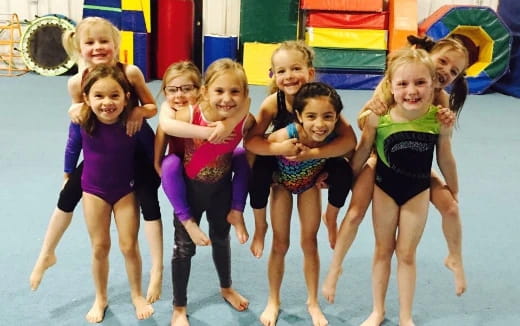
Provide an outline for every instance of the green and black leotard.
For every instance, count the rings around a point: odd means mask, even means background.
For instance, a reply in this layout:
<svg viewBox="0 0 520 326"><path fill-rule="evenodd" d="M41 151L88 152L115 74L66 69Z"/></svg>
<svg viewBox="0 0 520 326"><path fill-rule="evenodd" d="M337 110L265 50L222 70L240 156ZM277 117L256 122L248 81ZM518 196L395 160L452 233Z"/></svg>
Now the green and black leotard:
<svg viewBox="0 0 520 326"><path fill-rule="evenodd" d="M437 107L431 106L426 114L419 118L408 122L393 122L389 113L380 117L377 129L375 144L378 158L376 170L376 184L400 206L418 194L430 187L430 177L434 151L440 131L440 125L436 117Z"/></svg>

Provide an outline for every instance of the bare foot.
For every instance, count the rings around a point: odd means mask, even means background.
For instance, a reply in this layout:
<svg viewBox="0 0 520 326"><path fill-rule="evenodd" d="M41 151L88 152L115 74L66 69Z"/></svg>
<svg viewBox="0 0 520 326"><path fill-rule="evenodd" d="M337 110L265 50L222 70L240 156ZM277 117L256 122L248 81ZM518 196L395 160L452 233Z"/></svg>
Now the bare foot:
<svg viewBox="0 0 520 326"><path fill-rule="evenodd" d="M275 326L277 321L280 307L280 304L269 300L266 307L265 308L260 317L260 320L263 326Z"/></svg>
<svg viewBox="0 0 520 326"><path fill-rule="evenodd" d="M136 317L140 320L146 319L150 317L154 312L154 310L152 306L148 303L144 297L140 296L131 299L134 305L136 313Z"/></svg>
<svg viewBox="0 0 520 326"><path fill-rule="evenodd" d="M339 278L342 273L342 267L338 270L330 269L323 284L322 289L322 294L329 303L334 303L335 295L337 284L337 282Z"/></svg>
<svg viewBox="0 0 520 326"><path fill-rule="evenodd" d="M445 260L445 266L449 269L454 273L456 295L461 296L465 292L467 287L465 275L462 260L455 258L449 255Z"/></svg>
<svg viewBox="0 0 520 326"><path fill-rule="evenodd" d="M46 270L55 264L57 260L56 256L53 252L52 254L42 256L42 255L39 256L31 273L30 278L30 286L33 291L37 290L40 284L44 274Z"/></svg>
<svg viewBox="0 0 520 326"><path fill-rule="evenodd" d="M249 304L249 301L232 288L221 288L221 294L226 301L234 308L238 311L243 311L247 309Z"/></svg>
<svg viewBox="0 0 520 326"><path fill-rule="evenodd" d="M150 273L150 280L147 292L147 296L146 299L149 303L153 303L160 299L161 294L162 290L162 267L158 270L154 268L153 267Z"/></svg>
<svg viewBox="0 0 520 326"><path fill-rule="evenodd" d="M211 244L211 242L209 238L192 219L190 219L182 223L184 226L191 239L195 244L196 245L203 246L207 246Z"/></svg>
<svg viewBox="0 0 520 326"><path fill-rule="evenodd" d="M244 244L248 240L249 236L244 220L243 212L233 209L231 209L227 216L227 222L234 226L237 238L238 238L240 244Z"/></svg>
<svg viewBox="0 0 520 326"><path fill-rule="evenodd" d="M171 326L189 326L189 323L187 315L187 311L186 306L178 307L174 306L174 307L171 319Z"/></svg>
<svg viewBox="0 0 520 326"><path fill-rule="evenodd" d="M88 322L91 323L99 323L103 321L106 309L108 305L106 300L97 299L97 297L91 308L85 317Z"/></svg>
<svg viewBox="0 0 520 326"><path fill-rule="evenodd" d="M337 233L337 217L340 209L329 204L328 205L326 211L322 216L323 223L324 223L327 229L330 247L334 249L336 243Z"/></svg>
<svg viewBox="0 0 520 326"><path fill-rule="evenodd" d="M376 312L372 312L371 315L359 326L380 326L384 320L384 312L383 314Z"/></svg>
<svg viewBox="0 0 520 326"><path fill-rule="evenodd" d="M255 225L255 230L250 248L250 250L252 253L254 257L259 258L261 257L263 253L265 237L267 230L268 226L266 222L265 226L263 226Z"/></svg>
<svg viewBox="0 0 520 326"><path fill-rule="evenodd" d="M308 304L308 311L311 317L313 324L313 326L324 326L328 325L328 321L325 317L320 307L317 303L313 304Z"/></svg>

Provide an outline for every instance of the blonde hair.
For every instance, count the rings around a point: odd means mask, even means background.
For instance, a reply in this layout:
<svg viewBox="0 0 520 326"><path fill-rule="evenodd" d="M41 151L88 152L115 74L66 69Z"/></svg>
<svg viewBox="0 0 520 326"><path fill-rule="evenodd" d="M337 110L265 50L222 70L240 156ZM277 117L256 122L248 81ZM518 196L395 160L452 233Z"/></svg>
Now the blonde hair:
<svg viewBox="0 0 520 326"><path fill-rule="evenodd" d="M200 71L196 65L190 61L180 61L170 65L164 73L162 81L160 90L163 94L167 84L172 80L183 75L187 75L190 79L194 86L198 89L200 89L202 79Z"/></svg>
<svg viewBox="0 0 520 326"><path fill-rule="evenodd" d="M416 63L424 65L427 68L433 82L436 78L435 66L428 53L424 49L408 48L402 48L404 49L397 50L390 53L387 58L387 67L381 83L381 89L384 101L389 107L395 104L395 100L391 91L391 81L396 70L403 65Z"/></svg>
<svg viewBox="0 0 520 326"><path fill-rule="evenodd" d="M246 95L247 95L249 91L247 77L243 66L239 63L228 58L223 58L217 60L210 64L205 73L204 80L204 86L207 90L213 82L219 77L226 73L231 73L236 75L239 79L242 85L241 85Z"/></svg>
<svg viewBox="0 0 520 326"><path fill-rule="evenodd" d="M278 91L275 80L274 75L275 69L273 59L278 52L283 51L290 51L292 50L301 53L305 61L308 68L313 68L313 61L315 57L314 50L310 47L302 40L288 40L290 41L285 41L281 43L279 47L274 50L271 56L271 66L270 71L273 77L269 86L269 93L271 94Z"/></svg>
<svg viewBox="0 0 520 326"><path fill-rule="evenodd" d="M112 24L109 20L99 17L88 17L81 20L76 26L75 31L65 31L62 36L62 44L66 52L74 61L80 65L84 64L83 60L81 57L80 43L80 39L83 33L88 29L95 25L105 28L110 31L115 48L116 56L116 61L119 50L120 42L120 33L119 29Z"/></svg>

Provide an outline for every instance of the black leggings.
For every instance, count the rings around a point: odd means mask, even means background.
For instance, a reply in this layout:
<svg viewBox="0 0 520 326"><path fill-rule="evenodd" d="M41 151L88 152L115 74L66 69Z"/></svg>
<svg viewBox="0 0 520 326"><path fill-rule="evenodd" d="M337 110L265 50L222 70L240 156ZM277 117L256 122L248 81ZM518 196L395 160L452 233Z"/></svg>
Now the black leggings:
<svg viewBox="0 0 520 326"><path fill-rule="evenodd" d="M278 168L275 156L263 156L257 155L252 170L251 179L249 186L250 204L253 209L261 209L266 207L272 182L272 175ZM328 202L332 205L338 208L343 206L350 190L352 186L353 179L353 175L351 167L345 159L341 157L336 157L327 159L324 171L328 173L326 181L329 185L328 198Z"/></svg>
<svg viewBox="0 0 520 326"><path fill-rule="evenodd" d="M209 237L211 240L213 262L216 268L221 288L227 288L231 287L231 254L229 238L230 225L226 219L231 207L231 185L230 176L226 176L222 180L215 184L209 184L196 181L186 178L186 185L188 202L196 222L199 225L203 212L206 212L209 228ZM196 247L182 224L175 216L174 221L174 245L171 263L171 268L173 288L173 304L179 307L187 305L187 290L191 267L191 260L196 251Z"/></svg>
<svg viewBox="0 0 520 326"><path fill-rule="evenodd" d="M135 156L135 161L134 188L136 196L141 208L144 219L147 221L157 220L161 218L158 196L158 188L160 184L160 179L155 170L152 163L144 152L138 151ZM64 212L73 212L82 197L81 178L83 167L82 161L70 175L68 180L61 191L58 200L57 207Z"/></svg>

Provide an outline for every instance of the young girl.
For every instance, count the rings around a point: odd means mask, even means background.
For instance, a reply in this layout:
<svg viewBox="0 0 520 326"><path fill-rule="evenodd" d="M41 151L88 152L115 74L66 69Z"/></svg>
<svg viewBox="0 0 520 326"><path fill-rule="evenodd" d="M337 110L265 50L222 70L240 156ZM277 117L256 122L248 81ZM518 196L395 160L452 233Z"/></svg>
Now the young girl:
<svg viewBox="0 0 520 326"><path fill-rule="evenodd" d="M157 111L153 96L147 87L143 75L137 66L131 65L124 65L117 62L117 55L119 50L120 36L119 31L107 20L97 17L89 17L82 20L76 27L75 32L66 32L63 36L63 43L65 48L70 55L78 60L79 72L68 80L68 89L73 101L69 110L73 122L78 123L81 119L80 109L84 103L81 92L81 84L85 74L97 64L106 64L114 66L120 66L132 88L130 101L132 106L126 125L127 134L132 135L137 132L138 144L135 157L135 190L145 221L144 228L151 254L152 262L147 298L151 302L158 300L161 295L163 262L162 224L157 192L160 183L160 179L155 172L153 166L153 143L154 135L153 131L147 122L143 120L154 116ZM56 263L55 249L61 237L71 222L73 211L80 199L82 193L80 179L82 168L82 163L76 168L70 166L56 207L51 217L38 259L31 274L30 283L32 289L36 291L46 269L50 267Z"/></svg>
<svg viewBox="0 0 520 326"><path fill-rule="evenodd" d="M185 185L181 182L183 171L181 159L184 151L184 139L167 135L161 126L166 125L168 130L174 130L176 134L180 134L184 137L192 137L206 139L221 138L226 141L224 133L232 137L233 125L230 129L229 123L237 124L239 120L235 117L225 122L220 122L212 124L216 127L197 126L181 121L175 120L175 113L183 108L193 105L199 101L199 90L201 86L201 75L198 69L192 62L182 61L170 65L165 72L161 88L166 100L161 106L161 115L164 116L163 123L158 125L155 140L154 165L156 170L163 180L163 188L175 211L175 215L183 222L191 218L191 212L186 200ZM237 147L234 152L232 164L234 174L233 179L233 194L232 208L229 213L227 219L235 228L240 243L246 243L248 235L243 216L247 195L247 184L249 176L249 166L244 149ZM209 243L209 239L198 227L194 229L187 229L196 244L205 245ZM169 155L164 158L167 144ZM236 115L242 119L244 115ZM164 169L160 168L164 163Z"/></svg>
<svg viewBox="0 0 520 326"><path fill-rule="evenodd" d="M285 255L288 249L292 206L292 197L291 193L298 194L297 201L300 218L301 234L300 242L304 256L304 272L308 294L307 303L309 312L314 326L327 325L327 321L321 310L318 302L319 256L317 246L317 234L320 223L321 204L320 191L315 185L316 179L323 170L327 160L323 158L319 159L312 159L296 162L281 156L277 156L277 163L279 170L277 181L284 187L274 187L273 192L271 220L273 232L273 245L268 265L269 293L268 303L260 318L263 325L275 326L280 307L280 289L284 271ZM297 123L292 123L268 136L268 141L275 143L281 143L293 138L308 148L317 148L332 141L343 105L339 96L334 89L322 83L307 83L301 87L295 95L293 102L293 109L296 113Z"/></svg>
<svg viewBox="0 0 520 326"><path fill-rule="evenodd" d="M385 299L390 273L392 255L396 253L398 264L397 273L400 309L399 318L399 326L413 326L412 309L416 276L416 250L423 232L426 221L430 195L431 171L434 150L437 156L437 162L449 188L456 194L458 190L457 177L455 161L451 151L451 127L441 126L436 117L438 108L432 104L434 96L434 81L437 77L434 64L425 50L403 49L390 54L388 60L387 70L383 79L383 95L393 99L389 106L389 112L380 117L373 113L367 115L360 142L352 161L352 165L355 175L359 172L375 146L377 155L376 176L376 184L373 195L373 218L375 238L375 248L372 274L373 312L362 325L367 326L378 326L383 322L385 313Z"/></svg>
<svg viewBox="0 0 520 326"><path fill-rule="evenodd" d="M231 207L231 163L233 150L242 139L243 135L255 121L251 115L244 116L234 129L232 138L221 144L213 144L206 140L195 138L186 138L184 145L185 150L183 159L188 203L193 216L183 224L178 218L174 219L175 232L172 263L173 301L174 307L171 320L171 326L182 326L189 325L187 314L187 289L191 266L191 259L195 252L195 244L187 229L197 227L205 211L209 226L209 237L213 253L213 257L220 283L221 294L234 308L240 311L247 309L249 302L231 287L231 264L229 235L230 225L226 219ZM202 100L200 104L177 111L175 119L203 126L211 122L234 118L237 114L241 115L245 106L249 107L247 78L241 65L229 59L218 59L207 68L203 87L201 88ZM164 123L161 116L160 124Z"/></svg>
<svg viewBox="0 0 520 326"><path fill-rule="evenodd" d="M139 221L137 204L133 189L134 169L134 153L137 141L135 137L131 137L126 134L125 122L130 109L129 100L131 87L122 71L117 66L100 65L90 71L85 80L82 89L85 104L81 110L81 129L70 128L66 157L66 164L75 165L79 157L79 153L83 148L84 164L81 179L84 203L84 214L92 246L92 271L96 291L95 302L85 318L91 323L98 323L103 320L105 311L108 305L107 288L109 269L109 253L111 244L110 233L111 215L113 211L119 237L119 245L124 257L132 299L138 319L146 319L152 315L153 309L141 293L141 259L139 251L138 238Z"/></svg>
<svg viewBox="0 0 520 326"><path fill-rule="evenodd" d="M298 143L294 138L278 143L270 143L265 138L266 130L275 131L284 127L295 120L293 112L293 100L296 93L302 86L314 78L315 72L312 62L314 57L314 51L302 41L285 41L273 53L271 59L271 71L273 75L272 93L262 103L256 120L257 124L250 132L245 140L245 148L257 155L253 167L252 177L250 189L250 202L255 218L255 231L251 245L251 251L255 257L259 258L263 252L265 235L267 230L266 213L266 207L272 180L272 175L276 169L276 161L273 155L282 155L290 157L296 160L304 160L314 158L331 158L327 171L329 175L329 201L324 218L327 226L331 247L335 245L336 229L336 219L339 209L344 203L350 188L351 171L349 164L342 158L338 158L354 150L356 143L354 132L351 126L341 117L335 131L337 136L330 144L310 149Z"/></svg>
<svg viewBox="0 0 520 326"><path fill-rule="evenodd" d="M467 93L464 71L468 66L468 53L466 49L457 39L451 38L441 40L433 44L429 43L425 44L424 40L411 37L410 42L428 50L436 68L436 78L433 103L444 108L449 107L457 115L462 107ZM353 186L351 202L338 232L338 241L328 273L322 288L323 295L330 302L334 301L337 282L342 270L343 260L355 238L359 226L364 217L372 198L375 176L375 157L371 157L363 167ZM445 261L446 266L454 272L456 294L460 295L467 289L462 260L461 245L461 225L457 201L457 194L453 189L449 189L436 173L432 169L431 188L430 193L432 201L443 217L443 231L448 244L449 254ZM371 111L381 114L385 113L393 98L384 91L385 85L381 82L376 89L373 97L362 110L359 123L362 130L365 115ZM446 125L451 125L449 115L445 117L440 117ZM450 95L443 89L452 84L452 91ZM446 114L451 111L442 109L438 112Z"/></svg>

